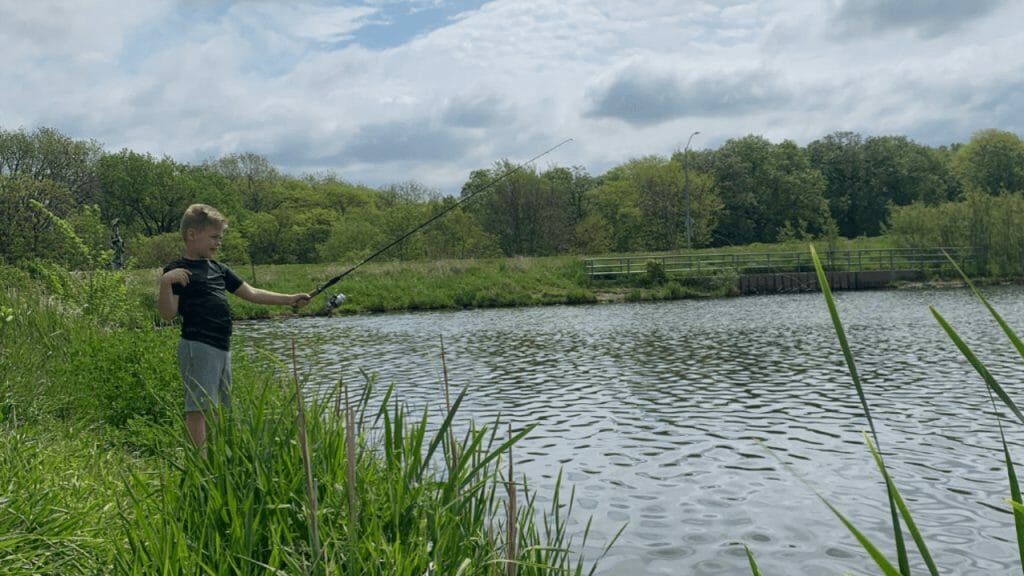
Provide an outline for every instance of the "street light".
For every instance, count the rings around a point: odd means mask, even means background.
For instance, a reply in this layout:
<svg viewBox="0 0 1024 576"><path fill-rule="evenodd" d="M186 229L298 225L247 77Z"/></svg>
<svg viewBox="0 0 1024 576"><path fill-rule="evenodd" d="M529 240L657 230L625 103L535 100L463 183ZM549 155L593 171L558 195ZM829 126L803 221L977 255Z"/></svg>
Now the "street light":
<svg viewBox="0 0 1024 576"><path fill-rule="evenodd" d="M684 191L686 206L686 228L687 246L688 250L692 248L691 221L691 204L688 177L688 152L692 138L700 133L700 131L694 131L689 137L684 152L683 162L684 172Z"/></svg>

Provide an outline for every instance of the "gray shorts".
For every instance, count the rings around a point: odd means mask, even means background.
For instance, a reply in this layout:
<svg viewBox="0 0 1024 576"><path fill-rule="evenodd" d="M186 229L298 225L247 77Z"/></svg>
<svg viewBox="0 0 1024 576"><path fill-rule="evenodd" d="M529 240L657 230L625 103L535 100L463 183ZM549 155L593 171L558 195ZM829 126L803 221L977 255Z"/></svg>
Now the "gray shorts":
<svg viewBox="0 0 1024 576"><path fill-rule="evenodd" d="M203 411L220 406L226 408L230 408L230 390L232 377L230 352L199 342L184 339L179 341L177 352L179 367L185 394L185 412Z"/></svg>

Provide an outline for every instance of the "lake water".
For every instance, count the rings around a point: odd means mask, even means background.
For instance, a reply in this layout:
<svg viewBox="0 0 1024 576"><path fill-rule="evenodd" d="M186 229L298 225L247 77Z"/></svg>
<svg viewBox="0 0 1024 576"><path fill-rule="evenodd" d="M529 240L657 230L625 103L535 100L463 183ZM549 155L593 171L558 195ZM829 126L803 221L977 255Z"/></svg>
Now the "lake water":
<svg viewBox="0 0 1024 576"><path fill-rule="evenodd" d="M621 526L629 524L597 572L604 575L713 575L751 574L742 544L749 546L764 574L878 574L879 569L814 493L822 494L895 561L884 484L861 435L867 424L820 293L711 300L299 319L246 323L238 329L254 345L289 357L292 340L298 344L301 368L316 385L331 388L340 377L353 384L361 382L360 369L377 372L382 387L394 382L396 396L415 410L439 414L443 406L440 340L443 336L452 390L469 389L460 416L487 425L498 415L517 427L532 423L538 427L515 449L517 476L527 475L541 502L549 497L559 470L576 490L574 530L594 518L586 554L592 559ZM934 306L961 333L1015 400L1022 405L1021 361L988 313L964 290L845 292L836 295L889 468L944 574L1020 574L997 422L983 383L935 321L927 307ZM1024 290L1016 286L985 290L994 305L1018 332L1024 333ZM1004 420L1012 449L1020 457L1024 425Z"/></svg>

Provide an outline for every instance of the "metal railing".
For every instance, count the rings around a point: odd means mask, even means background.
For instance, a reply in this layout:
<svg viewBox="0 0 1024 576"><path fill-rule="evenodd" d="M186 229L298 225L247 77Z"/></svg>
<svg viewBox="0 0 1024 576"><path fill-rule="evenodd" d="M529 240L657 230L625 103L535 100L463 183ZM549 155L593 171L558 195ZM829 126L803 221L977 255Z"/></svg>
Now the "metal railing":
<svg viewBox="0 0 1024 576"><path fill-rule="evenodd" d="M665 273L698 276L712 275L724 271L734 271L741 274L811 271L813 266L809 251L789 252L707 253L697 253L589 258L584 260L585 273L591 277L609 277L646 273L650 262L659 264ZM962 268L968 268L979 260L976 249L960 247L937 247L920 249L873 249L821 251L819 255L823 268L830 271L903 270L934 270L953 269L947 254Z"/></svg>

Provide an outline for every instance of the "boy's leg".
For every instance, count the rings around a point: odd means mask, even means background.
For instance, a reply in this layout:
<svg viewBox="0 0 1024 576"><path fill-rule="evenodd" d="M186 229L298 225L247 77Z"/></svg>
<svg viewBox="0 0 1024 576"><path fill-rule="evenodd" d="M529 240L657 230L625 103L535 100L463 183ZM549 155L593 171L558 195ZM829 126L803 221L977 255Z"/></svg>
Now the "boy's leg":
<svg viewBox="0 0 1024 576"><path fill-rule="evenodd" d="M202 448L206 439L206 425L205 416L202 411L187 411L185 414L185 421L187 430L192 440L196 446Z"/></svg>
<svg viewBox="0 0 1024 576"><path fill-rule="evenodd" d="M228 393L231 375L230 370L230 353L202 343L182 339L178 346L178 358L185 394L185 413L186 427L193 442L205 452L204 444L207 437L206 412L221 406L227 406L230 401Z"/></svg>

